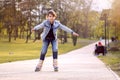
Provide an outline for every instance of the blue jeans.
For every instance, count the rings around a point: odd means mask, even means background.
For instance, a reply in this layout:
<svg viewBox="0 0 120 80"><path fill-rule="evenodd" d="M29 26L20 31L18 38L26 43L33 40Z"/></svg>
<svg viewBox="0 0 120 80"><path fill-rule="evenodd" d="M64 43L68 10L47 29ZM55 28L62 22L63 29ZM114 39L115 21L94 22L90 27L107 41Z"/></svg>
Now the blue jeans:
<svg viewBox="0 0 120 80"><path fill-rule="evenodd" d="M45 39L44 41L43 39L43 44L40 56L40 60L44 60L45 59L45 55L46 55L49 44L51 43L52 47L53 57L53 59L57 59L58 51L58 44L57 40L49 40Z"/></svg>

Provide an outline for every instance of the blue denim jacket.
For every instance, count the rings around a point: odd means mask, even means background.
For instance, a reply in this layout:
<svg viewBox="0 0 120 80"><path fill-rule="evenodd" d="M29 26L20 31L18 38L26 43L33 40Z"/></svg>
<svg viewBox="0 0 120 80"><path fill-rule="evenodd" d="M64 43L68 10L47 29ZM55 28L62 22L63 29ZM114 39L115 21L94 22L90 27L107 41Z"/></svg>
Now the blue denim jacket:
<svg viewBox="0 0 120 80"><path fill-rule="evenodd" d="M51 27L50 22L49 20L44 20L42 23L34 27L34 30L39 30L37 29L43 28L43 31L41 35L41 39L44 40L45 40L45 38L49 32ZM61 24L59 21L55 20L53 24L53 33L55 37L56 40L57 38L57 32L58 28L60 28L65 31L69 33L71 33L75 32L66 26Z"/></svg>

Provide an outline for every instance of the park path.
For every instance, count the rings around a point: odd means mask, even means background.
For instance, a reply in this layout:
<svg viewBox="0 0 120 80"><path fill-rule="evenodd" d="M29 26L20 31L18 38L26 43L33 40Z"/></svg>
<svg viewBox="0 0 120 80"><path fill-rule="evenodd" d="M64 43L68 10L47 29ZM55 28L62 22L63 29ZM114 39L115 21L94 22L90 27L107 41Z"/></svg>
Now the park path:
<svg viewBox="0 0 120 80"><path fill-rule="evenodd" d="M47 57L43 65L42 71L38 72L34 72L34 70L38 61L38 59L33 60L19 61L15 62L7 63L0 64L0 80L120 80L120 79L110 68L106 67L104 63L95 56L93 55L94 47L95 43L91 44L82 48L72 51L62 55L59 55L59 60L58 58L59 66L59 70L58 72L54 72L53 70L52 63L52 57Z"/></svg>

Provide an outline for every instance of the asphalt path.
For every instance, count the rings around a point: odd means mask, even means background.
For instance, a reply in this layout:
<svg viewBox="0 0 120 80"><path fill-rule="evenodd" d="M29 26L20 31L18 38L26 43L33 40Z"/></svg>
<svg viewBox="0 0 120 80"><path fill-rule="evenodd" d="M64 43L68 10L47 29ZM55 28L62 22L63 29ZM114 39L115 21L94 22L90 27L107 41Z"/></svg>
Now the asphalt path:
<svg viewBox="0 0 120 80"><path fill-rule="evenodd" d="M59 55L58 60L59 70L58 72L54 72L53 70L52 61L53 61L52 57L46 57L46 58L43 65L42 70L39 72L34 72L35 67L39 60L37 59L31 60L19 61L15 62L7 63L0 64L0 80L120 80L120 79L116 73L115 73L100 60L95 56L93 54L95 43L94 43L92 44L91 44L82 48L72 51L62 55Z"/></svg>

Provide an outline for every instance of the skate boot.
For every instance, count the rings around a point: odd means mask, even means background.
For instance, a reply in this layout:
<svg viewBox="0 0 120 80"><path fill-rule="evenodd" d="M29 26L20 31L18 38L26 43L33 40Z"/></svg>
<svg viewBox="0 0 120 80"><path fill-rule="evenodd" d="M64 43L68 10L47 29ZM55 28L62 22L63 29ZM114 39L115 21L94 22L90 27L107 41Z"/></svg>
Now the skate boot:
<svg viewBox="0 0 120 80"><path fill-rule="evenodd" d="M59 71L58 70L58 66L57 59L53 59L53 67L55 72Z"/></svg>
<svg viewBox="0 0 120 80"><path fill-rule="evenodd" d="M43 60L40 60L36 67L35 72L39 72L41 70L43 62Z"/></svg>

